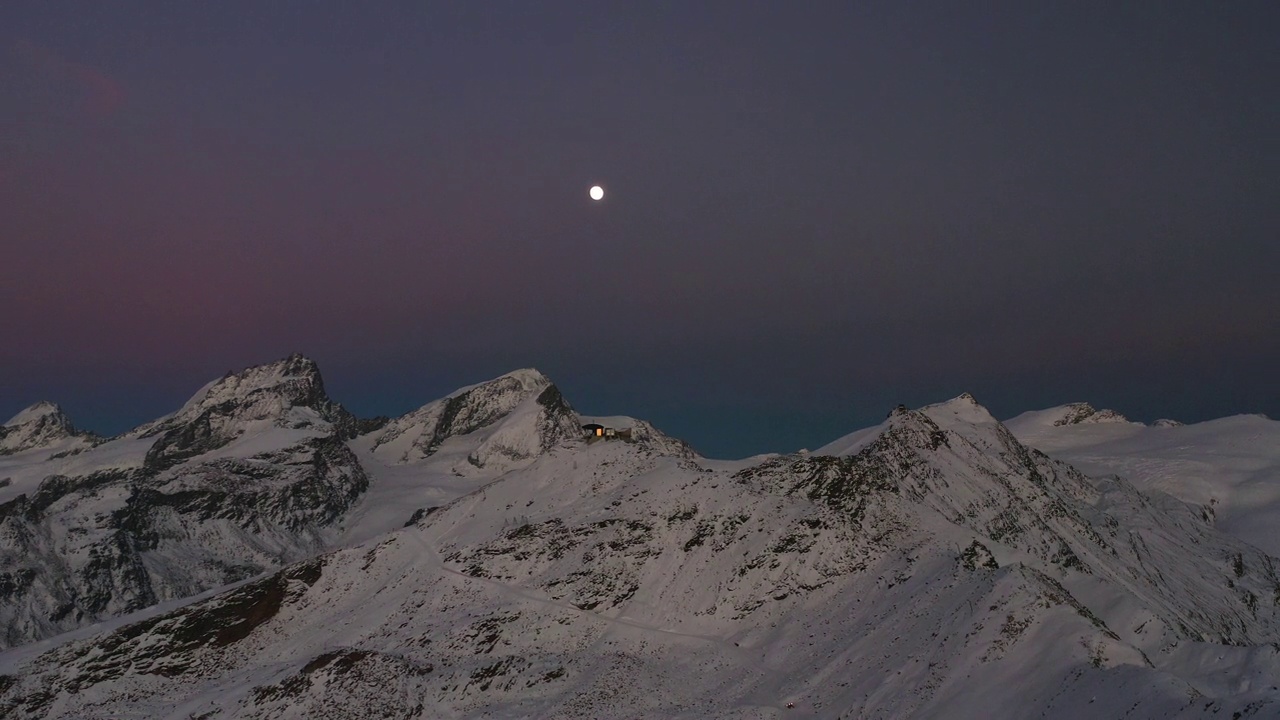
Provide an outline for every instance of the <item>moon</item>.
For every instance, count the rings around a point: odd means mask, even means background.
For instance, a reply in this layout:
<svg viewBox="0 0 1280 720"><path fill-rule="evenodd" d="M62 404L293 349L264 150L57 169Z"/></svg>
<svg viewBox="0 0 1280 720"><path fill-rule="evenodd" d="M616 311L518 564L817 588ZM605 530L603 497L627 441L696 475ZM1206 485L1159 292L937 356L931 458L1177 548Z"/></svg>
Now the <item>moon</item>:
<svg viewBox="0 0 1280 720"><path fill-rule="evenodd" d="M604 196L604 189L598 185L590 187L589 194L592 200L598 201L602 200Z"/></svg>

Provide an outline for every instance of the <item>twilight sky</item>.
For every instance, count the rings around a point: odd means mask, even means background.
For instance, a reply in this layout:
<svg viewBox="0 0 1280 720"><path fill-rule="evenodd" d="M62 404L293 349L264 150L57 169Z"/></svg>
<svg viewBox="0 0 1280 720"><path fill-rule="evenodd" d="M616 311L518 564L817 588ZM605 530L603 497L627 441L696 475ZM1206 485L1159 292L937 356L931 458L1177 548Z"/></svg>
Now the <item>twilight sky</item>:
<svg viewBox="0 0 1280 720"><path fill-rule="evenodd" d="M1114 2L609 2L11 2L0 5L0 417L42 398L60 402L80 426L110 434L173 410L210 378L299 351L319 361L331 395L361 415L400 414L461 386L529 365L549 373L581 412L642 416L713 456L813 447L879 420L898 402L916 406L971 391L998 416L1083 399L1146 421L1165 416L1191 421L1241 412L1280 413L1280 2ZM609 190L599 205L586 197L593 182Z"/></svg>

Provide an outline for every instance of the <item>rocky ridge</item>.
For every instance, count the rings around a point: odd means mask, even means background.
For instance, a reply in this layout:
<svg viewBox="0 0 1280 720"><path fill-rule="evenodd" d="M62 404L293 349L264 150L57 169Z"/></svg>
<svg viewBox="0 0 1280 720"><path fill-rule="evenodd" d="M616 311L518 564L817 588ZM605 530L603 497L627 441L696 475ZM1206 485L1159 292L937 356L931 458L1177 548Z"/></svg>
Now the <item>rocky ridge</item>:
<svg viewBox="0 0 1280 720"><path fill-rule="evenodd" d="M387 423L384 427L372 433L372 451L396 464L407 464L422 461L441 451L447 441L488 429L486 436L472 447L466 457L467 463L482 468L496 460L515 462L527 460L570 438L577 438L581 433L580 424L575 413L549 379L535 369L526 369L513 372L487 382L465 388Z"/></svg>
<svg viewBox="0 0 1280 720"><path fill-rule="evenodd" d="M358 419L329 398L315 362L295 354L281 361L230 373L199 390L179 411L109 440L51 457L13 455L13 480L0 489L0 647L13 647L98 621L236 582L331 548L350 531L372 478L352 447L404 438L418 454L400 462L427 475L465 468L479 483L581 434L576 415L552 383L535 370L520 371L460 391L394 421ZM36 406L15 418L14 429L54 428L40 435L51 440L80 437L54 406ZM436 470L430 461L442 445L448 451ZM447 488L446 498L467 491L463 485Z"/></svg>
<svg viewBox="0 0 1280 720"><path fill-rule="evenodd" d="M56 447L63 452L70 452L91 446L102 439L90 433L77 430L63 410L57 404L41 401L24 409L0 427L0 455L10 455L22 452Z"/></svg>
<svg viewBox="0 0 1280 720"><path fill-rule="evenodd" d="M1218 713L1260 717L1280 707L1275 685L1280 587L1271 557L1220 532L1184 503L1140 491L1121 478L1091 478L1022 444L969 396L917 410L897 409L876 432L860 434L842 455L796 454L737 464L708 461L638 443L560 444L384 537L312 559L214 599L53 650L0 683L0 708L16 717L157 711L179 693L193 716L323 715L330 708L387 715L439 714L610 717L620 710L648 716L769 717L789 709L818 716L1015 717L1026 706L1063 719L1140 707L1149 716L1189 718ZM438 421L417 423L404 448L431 449ZM1251 679L1246 690L1211 679L1228 668ZM522 387L518 406L543 391ZM449 435L427 457L448 453Z"/></svg>
<svg viewBox="0 0 1280 720"><path fill-rule="evenodd" d="M1088 403L1074 403L1063 407L1062 417L1054 421L1054 425L1058 426L1084 424L1107 423L1120 423L1129 422L1125 416L1116 411L1108 409L1097 410Z"/></svg>
<svg viewBox="0 0 1280 720"><path fill-rule="evenodd" d="M26 488L0 504L0 643L11 647L106 618L234 582L326 548L329 528L368 486L368 477L342 439L351 426L350 416L327 399L313 362L297 357L231 374L203 389L180 412L51 466L52 474L31 473Z"/></svg>

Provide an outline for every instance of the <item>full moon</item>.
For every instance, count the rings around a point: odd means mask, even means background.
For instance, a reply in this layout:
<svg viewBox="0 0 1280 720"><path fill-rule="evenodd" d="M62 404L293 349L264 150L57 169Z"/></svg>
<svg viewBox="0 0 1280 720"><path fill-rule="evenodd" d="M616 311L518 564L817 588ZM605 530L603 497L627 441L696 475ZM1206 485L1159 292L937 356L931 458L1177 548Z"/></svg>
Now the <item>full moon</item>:
<svg viewBox="0 0 1280 720"><path fill-rule="evenodd" d="M600 201L604 196L604 189L600 186L597 185L590 188L589 194L592 199L596 201Z"/></svg>

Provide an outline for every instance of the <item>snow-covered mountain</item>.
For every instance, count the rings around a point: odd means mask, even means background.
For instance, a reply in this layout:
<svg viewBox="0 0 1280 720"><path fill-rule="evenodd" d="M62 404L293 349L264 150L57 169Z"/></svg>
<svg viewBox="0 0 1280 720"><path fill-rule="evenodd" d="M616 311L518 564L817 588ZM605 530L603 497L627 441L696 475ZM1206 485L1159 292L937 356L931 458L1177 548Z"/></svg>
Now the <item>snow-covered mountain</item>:
<svg viewBox="0 0 1280 720"><path fill-rule="evenodd" d="M368 487L337 522L340 545L191 605L150 608L102 627L0 654L0 713L14 717L156 716L161 717L918 717L922 718L1275 717L1280 711L1280 584L1272 557L1220 529L1195 506L1119 477L1093 477L1025 445L968 395L918 410L898 408L881 424L808 453L731 462L703 459L678 442L632 424L632 441L589 441L578 429L584 419L617 428L630 418L578 418L544 376L519 371L442 399L343 444L368 472ZM251 436L242 433L212 453L228 452Z"/></svg>
<svg viewBox="0 0 1280 720"><path fill-rule="evenodd" d="M42 401L32 405L20 412L0 427L0 456L23 453L40 454L45 457L56 452L70 453L90 446L100 439L90 433L78 431L69 418L57 404Z"/></svg>
<svg viewBox="0 0 1280 720"><path fill-rule="evenodd" d="M1146 490L1164 492L1193 506L1208 523L1280 557L1280 439L1280 422L1258 415L1240 415L1187 425L1169 420L1158 420L1149 427L1138 423L1062 426L1050 422L1062 408L1025 413L1008 421L1008 427L1021 441L1096 475L1117 474Z"/></svg>
<svg viewBox="0 0 1280 720"><path fill-rule="evenodd" d="M106 441L77 432L54 405L36 405L15 417L5 438L20 437L20 451L0 458L0 647L19 645L97 621L226 585L340 545L366 539L403 525L415 510L454 499L580 432L579 421L553 384L535 370L524 370L464 389L394 421L360 421L328 397L315 362L296 354L280 361L231 373L204 386L178 411ZM381 482L372 485L366 466L376 469ZM405 454L393 457L390 451L407 442Z"/></svg>
<svg viewBox="0 0 1280 720"><path fill-rule="evenodd" d="M1040 428L1061 427L1079 425L1112 424L1133 424L1125 416L1114 410L1109 409L1097 410L1091 404L1082 402L1064 405L1039 411L1029 411L1009 421L1009 427L1016 432L1023 428L1035 427Z"/></svg>
<svg viewBox="0 0 1280 720"><path fill-rule="evenodd" d="M464 445L467 451L463 456L466 463L480 469L493 466L509 467L534 457L563 441L581 435L581 423L551 381L535 369L522 369L481 384L464 388L392 421L373 434L372 452L383 460L398 464L419 462L440 452L455 452ZM483 437L475 438L476 431L483 431ZM465 437L466 441L448 441Z"/></svg>
<svg viewBox="0 0 1280 720"><path fill-rule="evenodd" d="M344 440L353 424L348 414L328 401L313 362L296 356L283 361L231 374L203 388L178 413L82 451L24 463L21 454L0 468L11 480L0 494L0 644L12 646L246 578L328 547L329 527L360 496L369 481Z"/></svg>
<svg viewBox="0 0 1280 720"><path fill-rule="evenodd" d="M274 439L282 434L274 431L289 430L304 434L351 436L355 434L356 419L327 397L317 365L311 360L297 354L282 361L231 373L205 386L178 411L125 434L125 438L156 438L147 451L146 464L154 468L168 468L187 459L215 451L244 436L260 435Z"/></svg>

